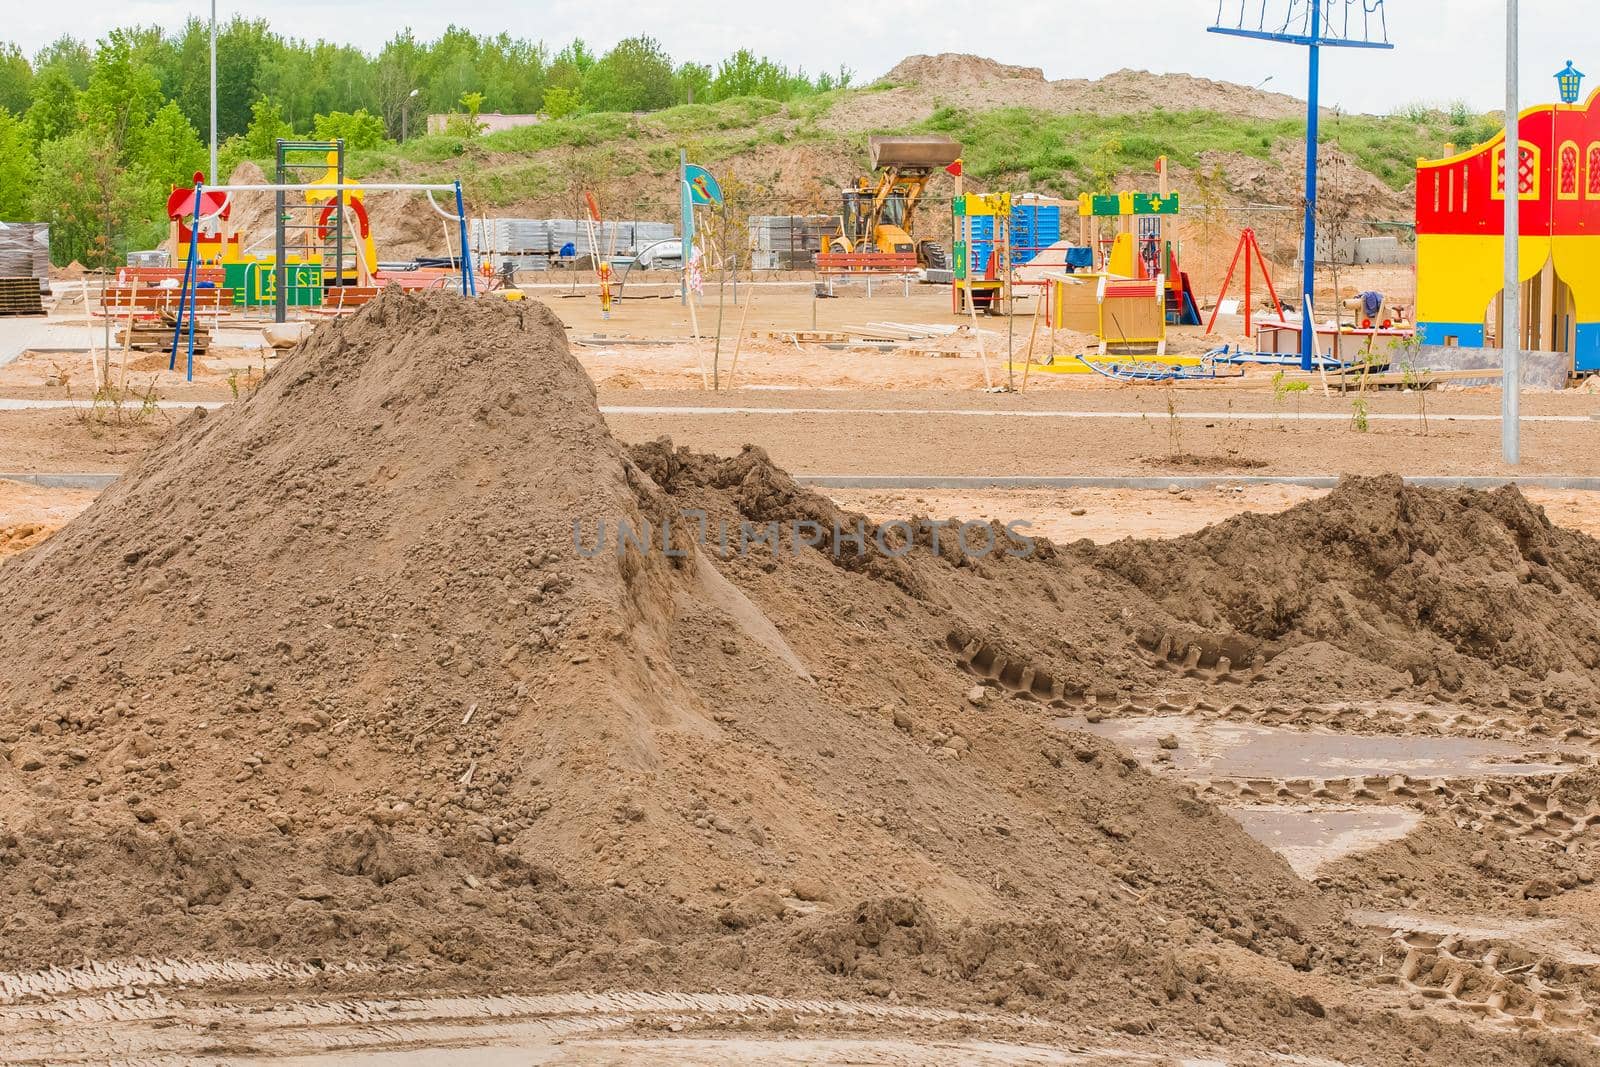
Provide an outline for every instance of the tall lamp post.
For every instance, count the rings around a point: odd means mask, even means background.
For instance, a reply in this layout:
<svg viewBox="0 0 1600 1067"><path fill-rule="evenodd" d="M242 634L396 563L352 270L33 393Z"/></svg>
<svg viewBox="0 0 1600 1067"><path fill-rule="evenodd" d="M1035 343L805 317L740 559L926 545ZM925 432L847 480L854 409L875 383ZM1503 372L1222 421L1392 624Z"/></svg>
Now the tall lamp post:
<svg viewBox="0 0 1600 1067"><path fill-rule="evenodd" d="M212 0L210 18L210 184L214 186L218 184L217 167L217 68L216 50L217 46L216 25L216 0Z"/></svg>
<svg viewBox="0 0 1600 1067"><path fill-rule="evenodd" d="M1520 362L1521 330L1519 242L1520 234L1520 187L1521 155L1519 132L1518 0L1506 0L1506 78L1505 135L1503 153L1504 225L1504 266L1502 320L1499 325L1502 350L1502 459L1508 466L1520 463Z"/></svg>
<svg viewBox="0 0 1600 1067"><path fill-rule="evenodd" d="M419 94L420 88L413 88L408 94L402 105L402 142L408 141L408 126L409 110L412 102Z"/></svg>

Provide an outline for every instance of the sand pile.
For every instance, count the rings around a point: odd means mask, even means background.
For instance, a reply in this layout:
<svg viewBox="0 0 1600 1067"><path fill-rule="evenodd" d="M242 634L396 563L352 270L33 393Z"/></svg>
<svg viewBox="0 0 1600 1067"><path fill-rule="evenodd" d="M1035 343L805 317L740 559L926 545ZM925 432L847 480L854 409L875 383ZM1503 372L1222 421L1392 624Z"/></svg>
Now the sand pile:
<svg viewBox="0 0 1600 1067"><path fill-rule="evenodd" d="M1246 513L1183 539L1110 545L1096 555L1195 630L1268 659L1279 674L1316 657L1352 658L1380 669L1383 683L1469 702L1513 702L1553 714L1596 715L1600 699L1600 541L1556 526L1513 487L1486 492L1432 490L1405 486L1398 477L1348 480L1330 495L1270 518Z"/></svg>
<svg viewBox="0 0 1600 1067"><path fill-rule="evenodd" d="M610 436L554 316L541 306L389 292L351 319L319 328L251 396L217 414L195 414L63 532L0 570L0 660L11 665L0 699L0 886L10 902L0 957L12 969L131 954L381 961L410 968L340 982L490 982L509 988L716 988L890 996L936 1004L1007 1005L1134 1033L1345 1052L1386 1063L1423 1038L1360 988L1383 949L1339 930L1330 903L1191 789L1152 777L1110 743L1055 724L1049 707L1168 677L1143 629L1189 624L1083 546L974 556L922 530L851 550L831 528L852 521L751 450L728 460L685 454L662 442L625 453ZM719 529L815 522L819 547L724 549ZM1429 1057L1447 1062L1513 1048L1428 1023ZM654 548L617 537L650 524ZM687 508L711 533L697 546ZM995 527L998 548L1025 543Z"/></svg>
<svg viewBox="0 0 1600 1067"><path fill-rule="evenodd" d="M925 85L930 87L981 86L1003 79L1016 79L1038 82L1045 81L1041 68L1006 65L992 59L975 55L955 53L942 53L937 55L911 55L902 60L881 79L896 85Z"/></svg>

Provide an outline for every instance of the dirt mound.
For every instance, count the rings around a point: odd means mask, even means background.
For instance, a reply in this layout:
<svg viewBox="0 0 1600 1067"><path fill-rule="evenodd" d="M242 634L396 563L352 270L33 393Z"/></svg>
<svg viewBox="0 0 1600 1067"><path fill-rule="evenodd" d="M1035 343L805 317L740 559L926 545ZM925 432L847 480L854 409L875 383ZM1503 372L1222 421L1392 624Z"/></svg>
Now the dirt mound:
<svg viewBox="0 0 1600 1067"><path fill-rule="evenodd" d="M917 609L945 595L886 555L843 567L822 556L718 559L671 534L672 553L618 538L620 529L657 531L678 505L607 434L589 385L544 306L389 292L351 319L319 328L251 395L218 414L195 413L75 522L0 573L0 655L16 665L0 708L0 882L20 900L2 951L7 963L39 965L86 954L209 951L471 963L480 974L563 960L562 978L600 968L680 974L703 983L820 984L830 972L875 981L902 969L934 988L953 976L978 997L1013 965L995 930L1046 925L1074 943L1061 909L1090 907L1101 939L1054 961L1058 981L1111 966L1155 906L1164 917L1296 965L1312 958L1304 930L1325 918L1285 867L1218 812L1132 768L1099 741L1065 739L1020 707L994 707L949 660L942 621ZM713 512L831 515L755 454L705 484L656 468L665 483L691 482ZM866 619L904 618L897 640L862 648L819 604ZM587 549L605 523L608 550Z"/></svg>
<svg viewBox="0 0 1600 1067"><path fill-rule="evenodd" d="M913 55L903 59L880 80L894 84L921 85L930 88L983 85L1002 79L1014 79L1038 82L1045 81L1041 68L1004 65L992 59L970 54L943 53L936 55Z"/></svg>
<svg viewBox="0 0 1600 1067"><path fill-rule="evenodd" d="M1338 1053L1392 1063L1418 1036L1361 986L1380 949L1337 928L1329 902L1227 816L1052 711L1168 678L1164 644L1140 639L1152 623L1176 633L1193 619L1141 589L1127 559L1078 545L1059 548L997 523L944 531L929 521L870 531L751 450L727 459L689 454L662 442L625 452L611 437L554 315L542 305L389 291L352 318L319 327L248 397L216 414L197 412L60 534L0 569L0 660L10 665L0 710L0 888L10 902L0 960L14 968L129 955L313 960L331 985L358 985L378 962L392 981L530 988L718 988L805 995L867 994L946 1005L1003 1005L1134 1033ZM1510 1042L1431 1026L1424 1062L1467 1062L1469 1038L1513 1062ZM1583 547L1549 536L1530 544L1578 561ZM1232 640L1270 645L1241 621ZM1191 540L1191 560L1220 548Z"/></svg>
<svg viewBox="0 0 1600 1067"><path fill-rule="evenodd" d="M1229 638L1271 660L1317 645L1393 670L1403 683L1446 694L1487 701L1510 698L1554 711L1595 704L1600 655L1600 542L1555 526L1513 487L1484 492L1432 490L1407 486L1393 477L1345 480L1332 494L1271 517L1245 514L1171 542L1125 542L1104 548L1099 557L1180 619Z"/></svg>

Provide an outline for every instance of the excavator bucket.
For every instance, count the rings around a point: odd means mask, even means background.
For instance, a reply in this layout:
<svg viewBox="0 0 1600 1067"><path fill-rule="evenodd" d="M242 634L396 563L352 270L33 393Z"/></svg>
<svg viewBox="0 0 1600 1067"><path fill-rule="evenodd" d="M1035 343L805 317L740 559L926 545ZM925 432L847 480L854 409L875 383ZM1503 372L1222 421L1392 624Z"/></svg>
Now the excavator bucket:
<svg viewBox="0 0 1600 1067"><path fill-rule="evenodd" d="M875 170L888 167L933 169L947 166L959 158L961 153L961 143L942 136L869 136L868 143L870 165Z"/></svg>

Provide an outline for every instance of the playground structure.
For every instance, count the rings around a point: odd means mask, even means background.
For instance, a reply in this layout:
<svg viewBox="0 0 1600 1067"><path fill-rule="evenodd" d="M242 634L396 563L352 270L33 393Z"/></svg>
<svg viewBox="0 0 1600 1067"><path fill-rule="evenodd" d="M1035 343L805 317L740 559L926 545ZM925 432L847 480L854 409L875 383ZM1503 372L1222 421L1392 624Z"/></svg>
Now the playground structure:
<svg viewBox="0 0 1600 1067"><path fill-rule="evenodd" d="M1224 300L1242 259L1243 315L1244 335L1247 339L1252 336L1253 324L1254 268L1258 266L1271 300L1271 308L1274 316L1282 316L1282 306L1254 230L1246 227L1242 232L1218 295L1217 303L1206 326L1206 335L1212 335ZM1187 290L1187 278L1184 284Z"/></svg>
<svg viewBox="0 0 1600 1067"><path fill-rule="evenodd" d="M284 264L284 307L315 307L346 302L326 299L326 290L335 287L370 288L378 271L378 256L365 203L365 190L358 182L345 180L343 142L277 142L277 178L279 186L299 183L303 188L301 205L290 204L282 188L275 191L275 216L281 223L274 228L270 254L247 233L232 228L233 202L227 193L214 189L204 195L202 224L197 235L191 223L194 214L191 188L176 187L167 201L167 214L172 223L174 244L181 253L194 243L202 269L220 269L235 307L277 306L280 274L274 266Z"/></svg>
<svg viewBox="0 0 1600 1067"><path fill-rule="evenodd" d="M1165 278L1159 275L1151 279L1116 277L1109 274L1058 274L1050 275L1047 293L1047 320L1052 327L1097 335L1100 341L1098 354L1131 354L1141 352L1164 356L1166 347Z"/></svg>
<svg viewBox="0 0 1600 1067"><path fill-rule="evenodd" d="M1179 195L1170 191L1168 161L1163 155L1156 160L1158 187L1156 194L1124 191L1113 194L1080 194L1078 205L1080 229L1078 245L1094 249L1106 273L1120 278L1145 280L1162 277L1166 320L1171 324L1200 325L1200 316L1188 275L1181 268L1171 223L1180 212ZM1108 237L1099 233L1098 219L1116 218L1116 232Z"/></svg>
<svg viewBox="0 0 1600 1067"><path fill-rule="evenodd" d="M1517 327L1522 350L1567 353L1577 374L1600 372L1600 113L1597 90L1583 105L1545 104L1520 112L1518 142L1521 314ZM1505 292L1502 255L1505 236L1504 134L1445 159L1417 161L1417 331L1423 344L1466 347L1503 345Z"/></svg>
<svg viewBox="0 0 1600 1067"><path fill-rule="evenodd" d="M337 312L354 309L375 296L379 285L394 282L411 288L443 285L447 276L460 276L462 290L475 291L476 281L468 276L471 262L464 240L459 257L453 247L446 248L449 270L383 272L380 268L376 243L366 205L366 193L375 190L424 191L433 209L446 220L445 241L454 246L449 224L464 228L459 185L363 185L345 175L343 142L278 141L276 184L199 189L202 185L175 188L166 204L175 245L185 264L182 269L130 268L119 273L119 285L107 309L165 307L173 302L173 290L159 287L170 279L198 285L203 293L193 303L236 309L273 308L275 321L286 322L288 307ZM272 193L275 224L270 235L253 235L232 226L236 196ZM432 196L440 191L457 195L456 211L441 209ZM123 290L129 282L150 284L144 293Z"/></svg>
<svg viewBox="0 0 1600 1067"><path fill-rule="evenodd" d="M301 292L305 306L325 305L332 294L336 311L354 307L376 296L377 287L358 283L376 276L376 254L364 211L358 216L357 235L365 240L359 252L352 246L355 263L347 267L343 236L346 207L364 188L344 180L342 142L307 143L278 141L279 177L293 173L285 164L287 152L323 149L331 172L312 182L279 182L268 185L206 187L203 174L195 173L193 189L169 199L169 216L176 212L180 237L187 237L187 250L175 308L169 369L175 369L180 347L187 333L186 379L192 381L201 293L216 318L223 307L244 304L250 292L249 279L270 271L276 322L283 323L291 300L289 232L314 234L297 254L292 287ZM459 256L450 253L463 295L478 295L468 240L467 219L460 181L447 185L419 184L377 184L364 189L423 192L436 214L456 224ZM274 219L275 254L269 262L251 255L240 234L227 234L222 225L235 195L273 192L277 209ZM219 288L205 273L209 263L201 250L208 245L214 258L209 267L222 266L226 283L229 264L239 267L246 282L243 292ZM302 193L316 220L297 227L291 225L286 198L289 193ZM455 211L450 214L433 199L436 192L454 193ZM326 246L331 231L333 244L331 254Z"/></svg>
<svg viewBox="0 0 1600 1067"><path fill-rule="evenodd" d="M1011 243L1013 201L1010 193L968 194L958 189L951 206L954 236L952 243L951 270L952 309L955 314L975 314L979 311L995 312L1004 307L1009 311L1012 305L1015 268Z"/></svg>

